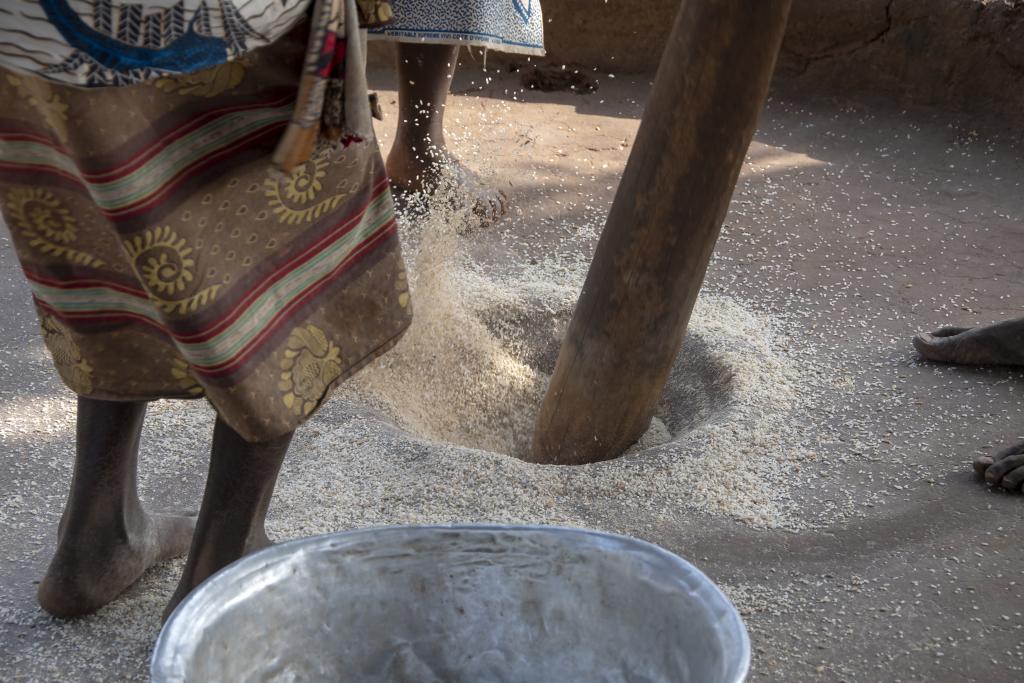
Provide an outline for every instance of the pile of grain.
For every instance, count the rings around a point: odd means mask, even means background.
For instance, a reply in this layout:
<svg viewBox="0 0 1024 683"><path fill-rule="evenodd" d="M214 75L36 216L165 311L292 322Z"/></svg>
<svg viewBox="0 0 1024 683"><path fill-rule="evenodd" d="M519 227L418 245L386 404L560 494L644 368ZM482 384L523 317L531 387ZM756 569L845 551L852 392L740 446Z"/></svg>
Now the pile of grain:
<svg viewBox="0 0 1024 683"><path fill-rule="evenodd" d="M296 528L286 523L288 535L368 524L474 520L586 524L576 513L579 501L605 501L609 506L676 513L684 507L764 526L801 526L804 522L789 498L795 467L808 454L799 430L792 429L803 399L796 387L809 380L780 350L773 322L724 297L702 297L650 432L621 459L583 467L532 466L516 459L529 445L533 423L557 356L559 343L587 269L590 244L600 221L566 232L574 237L550 248L542 257L506 265L482 264L471 256L477 235L465 229L473 218L453 185L442 193L447 199L426 206L411 202L402 222L416 314L411 329L395 349L348 383L318 421L320 432L313 438L302 438L287 467L302 470L285 474L280 500L304 501L314 486L317 511ZM516 216L509 216L504 229L517 233Z"/></svg>

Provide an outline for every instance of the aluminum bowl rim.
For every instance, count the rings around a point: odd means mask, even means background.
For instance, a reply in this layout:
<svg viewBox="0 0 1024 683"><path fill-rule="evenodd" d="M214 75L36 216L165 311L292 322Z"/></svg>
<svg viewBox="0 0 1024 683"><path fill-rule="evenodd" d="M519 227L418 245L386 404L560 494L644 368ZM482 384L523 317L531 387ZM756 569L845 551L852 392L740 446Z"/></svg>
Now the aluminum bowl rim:
<svg viewBox="0 0 1024 683"><path fill-rule="evenodd" d="M656 556L679 569L682 574L694 575L709 595L710 603L723 607L728 621L726 628L738 636L740 659L734 667L735 673L731 683L740 683L748 678L751 660L751 645L747 629L734 604L706 574L679 555L653 543L631 536L598 530L554 525L530 525L475 523L455 523L451 524L383 525L328 533L281 542L241 558L218 571L190 593L172 612L158 635L150 661L151 683L171 683L185 680L175 645L200 619L212 597L230 594L231 585L264 569L271 562L283 560L298 552L314 552L322 550L333 542L400 533L451 531L486 532L524 532L612 540Z"/></svg>

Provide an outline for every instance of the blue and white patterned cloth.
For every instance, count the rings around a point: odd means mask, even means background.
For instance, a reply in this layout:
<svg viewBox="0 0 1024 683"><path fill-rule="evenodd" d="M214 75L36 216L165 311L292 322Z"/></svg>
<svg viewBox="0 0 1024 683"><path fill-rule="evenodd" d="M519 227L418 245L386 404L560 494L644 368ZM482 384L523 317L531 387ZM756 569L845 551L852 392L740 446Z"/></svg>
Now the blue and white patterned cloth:
<svg viewBox="0 0 1024 683"><path fill-rule="evenodd" d="M79 86L125 85L164 75L196 72L241 56L250 50L274 42L304 17L311 0L0 0L0 64L9 68L36 73L56 81Z"/></svg>
<svg viewBox="0 0 1024 683"><path fill-rule="evenodd" d="M370 31L370 38L407 42L421 42L439 44L474 45L507 52L544 55L543 24L540 0L392 0L395 17L393 22L386 27Z"/></svg>

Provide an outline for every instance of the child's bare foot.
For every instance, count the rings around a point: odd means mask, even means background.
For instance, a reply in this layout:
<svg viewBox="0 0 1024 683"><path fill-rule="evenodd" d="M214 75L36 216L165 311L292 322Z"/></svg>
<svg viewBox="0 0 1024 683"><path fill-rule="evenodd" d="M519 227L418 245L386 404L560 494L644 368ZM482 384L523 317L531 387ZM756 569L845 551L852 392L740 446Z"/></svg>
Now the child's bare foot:
<svg viewBox="0 0 1024 683"><path fill-rule="evenodd" d="M945 327L935 332L919 334L913 340L915 348L926 359L938 362L972 365L1024 365L1024 318L1018 318L990 325L971 328Z"/></svg>
<svg viewBox="0 0 1024 683"><path fill-rule="evenodd" d="M972 365L1024 365L1024 318L1018 318L990 325L972 328L946 327L932 333L918 334L913 341L915 348L926 359L939 362ZM979 456L974 460L974 470L991 485L1010 491L1020 491L1024 482L1024 441L991 456L987 455Z"/></svg>
<svg viewBox="0 0 1024 683"><path fill-rule="evenodd" d="M444 200L454 202L458 208L468 207L485 223L494 222L507 212L507 196L502 191L489 187L450 153L445 142L444 115L451 83L458 60L459 46L410 43L398 43L399 94L398 123L392 148L387 159L387 169L396 193L435 195L439 187L443 188ZM449 197L448 184L455 185L459 190ZM452 183L448 182L445 176L452 176Z"/></svg>
<svg viewBox="0 0 1024 683"><path fill-rule="evenodd" d="M446 188L442 200L455 202L459 207L470 206L475 215L488 223L494 222L506 214L508 209L508 196L502 191L489 186L474 172L445 150L431 149L428 153L416 154L413 150L396 145L389 156L387 166L392 187L398 195L405 193L420 193L433 196L442 187ZM451 187L456 191L449 194L447 187Z"/></svg>
<svg viewBox="0 0 1024 683"><path fill-rule="evenodd" d="M989 485L998 486L1008 491L1020 491L1024 482L1024 442L1020 442L992 456L978 456L974 461L974 467L977 474L983 477Z"/></svg>
<svg viewBox="0 0 1024 683"><path fill-rule="evenodd" d="M153 564L186 553L189 548L196 517L156 514L150 515L138 508L118 522L95 520L74 520L72 530L62 526L58 546L44 578L38 588L38 602L47 612L59 617L77 617L93 612L111 601L129 587Z"/></svg>

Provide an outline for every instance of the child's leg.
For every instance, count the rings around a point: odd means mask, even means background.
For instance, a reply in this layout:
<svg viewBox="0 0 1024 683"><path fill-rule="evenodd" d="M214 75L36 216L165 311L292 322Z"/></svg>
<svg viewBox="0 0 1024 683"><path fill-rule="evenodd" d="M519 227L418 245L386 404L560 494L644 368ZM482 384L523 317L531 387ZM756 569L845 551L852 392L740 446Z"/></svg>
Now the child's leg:
<svg viewBox="0 0 1024 683"><path fill-rule="evenodd" d="M458 59L459 47L398 43L399 102L398 121L394 144L388 160L388 169L393 181L404 189L420 190L429 177L434 153L447 154L444 132L444 117L448 94Z"/></svg>
<svg viewBox="0 0 1024 683"><path fill-rule="evenodd" d="M77 427L77 452L70 492L59 528L57 549L38 590L39 603L51 614L64 617L80 616L95 610L112 600L129 586L152 564L184 553L188 549L195 519L191 517L149 514L144 511L138 497L136 480L139 439L146 407L145 402L111 402L79 397Z"/></svg>
<svg viewBox="0 0 1024 683"><path fill-rule="evenodd" d="M452 155L447 146L444 133L444 118L450 86L455 72L459 53L459 46L407 43L399 42L398 48L399 100L398 122L394 141L387 162L387 169L393 186L396 190L433 193L437 183L437 163L445 162L457 173L459 186L470 197L475 212L486 219L496 219L506 212L506 196L500 191L486 187Z"/></svg>

